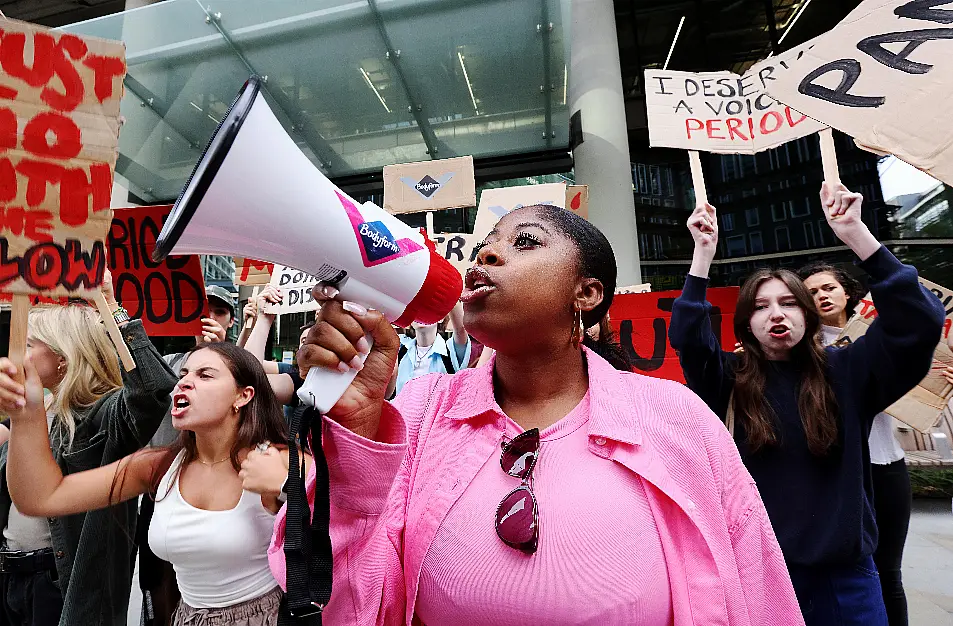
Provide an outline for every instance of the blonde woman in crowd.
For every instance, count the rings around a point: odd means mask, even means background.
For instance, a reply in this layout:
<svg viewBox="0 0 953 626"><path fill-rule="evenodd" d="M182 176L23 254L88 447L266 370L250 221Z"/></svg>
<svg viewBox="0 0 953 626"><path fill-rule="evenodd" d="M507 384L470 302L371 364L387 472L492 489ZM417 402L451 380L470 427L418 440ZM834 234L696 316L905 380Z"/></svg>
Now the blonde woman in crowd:
<svg viewBox="0 0 953 626"><path fill-rule="evenodd" d="M60 473L67 475L107 465L147 444L167 409L175 378L151 343L139 320L130 320L112 294L109 274L104 278L104 293L137 366L130 372L122 371L114 348L94 308L78 305L33 308L29 316L27 354L34 367L37 389L51 392L37 398L45 448ZM137 510L135 500L84 513L32 517L20 511L12 501L8 488L10 475L18 461L8 463L8 442L0 445L0 519L4 543L0 561L2 623L12 626L55 626L59 624L125 625L131 583ZM23 388L12 380L16 368L5 358L0 376L0 405L8 414L16 411L14 388Z"/></svg>

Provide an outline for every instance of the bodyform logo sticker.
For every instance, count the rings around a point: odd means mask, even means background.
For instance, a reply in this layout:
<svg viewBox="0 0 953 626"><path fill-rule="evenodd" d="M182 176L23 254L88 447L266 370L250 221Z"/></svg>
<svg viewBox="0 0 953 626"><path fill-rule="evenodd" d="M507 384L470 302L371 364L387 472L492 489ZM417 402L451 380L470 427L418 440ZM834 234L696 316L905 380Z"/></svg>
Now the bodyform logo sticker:
<svg viewBox="0 0 953 626"><path fill-rule="evenodd" d="M454 173L450 172L442 175L435 179L428 175L426 175L418 181L408 177L401 177L401 181L406 185L417 192L423 199L429 199L453 177Z"/></svg>
<svg viewBox="0 0 953 626"><path fill-rule="evenodd" d="M381 221L369 222L365 220L358 207L348 198L339 193L335 192L347 214L355 234L365 267L371 267L406 256L424 248L416 242L407 238L396 240L385 224Z"/></svg>

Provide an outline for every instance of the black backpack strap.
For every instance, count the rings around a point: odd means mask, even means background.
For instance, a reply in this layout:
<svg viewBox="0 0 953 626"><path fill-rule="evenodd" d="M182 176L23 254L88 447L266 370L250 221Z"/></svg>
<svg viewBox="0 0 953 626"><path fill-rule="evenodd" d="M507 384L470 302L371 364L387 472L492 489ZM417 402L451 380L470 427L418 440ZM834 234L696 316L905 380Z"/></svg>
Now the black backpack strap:
<svg viewBox="0 0 953 626"><path fill-rule="evenodd" d="M452 346L448 345L448 354L441 356L443 363L448 374L455 374L456 370L454 367L451 357L449 355L449 350L456 349Z"/></svg>
<svg viewBox="0 0 953 626"><path fill-rule="evenodd" d="M402 343L399 348L398 355L398 364L405 357L408 351L407 346Z"/></svg>
<svg viewBox="0 0 953 626"><path fill-rule="evenodd" d="M312 408L300 407L292 413L289 438L289 476L287 486L287 511L285 525L286 593L284 597L278 622L279 626L322 626L322 613L331 597L333 564L329 530L330 510L328 469L321 442L321 415ZM312 451L316 477L314 514L312 518L306 496L304 462L299 464L298 445L305 444L309 431L312 438Z"/></svg>

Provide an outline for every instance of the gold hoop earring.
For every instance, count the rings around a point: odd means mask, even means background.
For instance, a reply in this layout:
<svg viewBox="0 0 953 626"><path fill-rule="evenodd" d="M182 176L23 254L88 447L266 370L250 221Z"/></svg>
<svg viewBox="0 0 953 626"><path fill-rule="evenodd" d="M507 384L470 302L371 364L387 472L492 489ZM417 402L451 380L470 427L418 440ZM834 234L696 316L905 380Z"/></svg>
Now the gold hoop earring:
<svg viewBox="0 0 953 626"><path fill-rule="evenodd" d="M571 334L571 344L575 349L579 349L582 344L585 330L583 324L582 313L581 309L573 307L575 311L574 316L573 326Z"/></svg>

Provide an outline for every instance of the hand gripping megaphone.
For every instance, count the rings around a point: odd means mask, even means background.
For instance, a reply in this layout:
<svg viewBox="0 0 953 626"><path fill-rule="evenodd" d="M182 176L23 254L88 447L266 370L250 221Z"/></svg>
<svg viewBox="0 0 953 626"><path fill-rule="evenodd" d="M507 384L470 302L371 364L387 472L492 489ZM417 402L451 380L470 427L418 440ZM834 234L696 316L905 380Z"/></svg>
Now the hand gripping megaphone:
<svg viewBox="0 0 953 626"><path fill-rule="evenodd" d="M401 327L415 320L427 324L437 323L450 312L463 290L460 273L438 254L423 235L370 202L360 205L324 177L287 135L261 94L260 79L252 76L244 86L214 134L165 223L155 245L153 257L157 262L169 255L205 254L242 256L285 265L309 273L339 289L340 297L380 311L385 317ZM341 396L358 372L312 368L298 394L302 401L325 414Z"/></svg>

